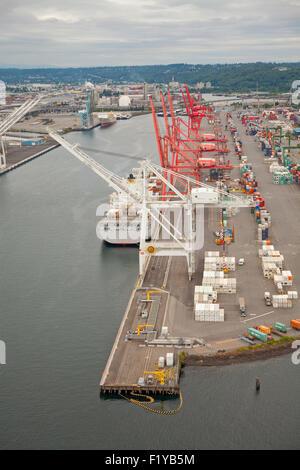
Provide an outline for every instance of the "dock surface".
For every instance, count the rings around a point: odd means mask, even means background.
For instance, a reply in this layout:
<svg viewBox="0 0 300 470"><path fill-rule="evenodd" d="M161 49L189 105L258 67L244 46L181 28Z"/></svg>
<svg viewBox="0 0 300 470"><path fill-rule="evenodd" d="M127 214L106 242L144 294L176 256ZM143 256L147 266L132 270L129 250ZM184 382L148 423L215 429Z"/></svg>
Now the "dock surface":
<svg viewBox="0 0 300 470"><path fill-rule="evenodd" d="M196 253L196 272L192 280L188 281L186 261L184 257L150 257L143 279L133 291L107 364L100 383L101 392L137 391L178 394L179 390L179 369L178 356L181 351L203 354L211 354L220 350L228 350L244 346L241 336L247 332L247 328L262 325L271 325L278 321L289 325L290 320L299 316L298 300L293 302L293 307L288 309L279 309L266 306L264 302L264 292L277 293L274 282L263 277L258 250L261 246L257 239L257 224L249 209L239 209L238 213L228 220L228 226L235 229L235 242L226 247L226 256L233 256L237 259L245 258L245 266L236 266L236 270L228 277L237 277L237 294L218 294L218 301L225 310L225 321L215 323L195 321L193 312L194 292L195 285L200 285L202 280L205 251L215 251L221 249L216 245L214 232L219 229L218 209L205 208L204 247ZM285 259L285 268L293 272L294 284L291 290L298 290L298 281L300 277L300 244L299 240L300 220L298 216L300 207L300 191L298 185L275 185L264 156L253 136L246 135L244 127L233 112L233 118L243 143L243 154L247 155L258 181L258 188L272 217L272 225L269 232L269 237L276 250L279 250ZM150 294L152 299L159 298L159 307L155 324L156 341L145 342L145 334L139 339L125 341L127 332L136 330L139 324L143 324L140 314L140 298L147 298L147 292L155 290L162 292ZM166 352L173 352L176 358L174 379L168 379L164 385L157 380L154 385L138 386L138 380L142 377L146 377L145 371L155 371L159 356L166 356ZM230 162L235 167L232 171L232 178L240 178L239 161L233 150L228 155ZM238 297L245 297L247 309L247 317L240 317ZM162 326L168 326L168 344L163 344ZM228 140L228 147L233 149L233 143L229 132L224 132ZM288 332L294 335L295 331L288 327ZM225 125L225 116L221 117Z"/></svg>
<svg viewBox="0 0 300 470"><path fill-rule="evenodd" d="M4 174L15 169L20 166L25 164L34 159L47 153L60 145L52 139L48 139L45 143L34 146L25 146L21 147L17 146L8 147L6 154L6 167L0 170L0 175Z"/></svg>

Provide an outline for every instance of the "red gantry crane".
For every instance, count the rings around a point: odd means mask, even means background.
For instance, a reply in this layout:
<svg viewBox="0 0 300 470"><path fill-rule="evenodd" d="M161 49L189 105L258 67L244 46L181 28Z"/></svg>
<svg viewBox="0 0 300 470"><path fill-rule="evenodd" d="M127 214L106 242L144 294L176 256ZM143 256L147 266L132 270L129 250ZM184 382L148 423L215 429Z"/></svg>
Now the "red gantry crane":
<svg viewBox="0 0 300 470"><path fill-rule="evenodd" d="M150 98L156 136L161 166L166 169L170 169L176 173L191 177L197 181L201 181L201 173L203 169L216 170L230 170L234 168L224 161L224 154L228 152L226 145L227 139L223 137L210 133L200 133L200 126L201 120L205 117L214 117L203 110L199 111L197 106L193 108L193 103L189 94L188 96L191 109L196 109L199 114L197 121L197 125L191 127L191 118L187 122L180 117L176 117L174 111L170 92L168 91L168 97L171 120L170 124L163 94L161 93L161 100L166 131L165 136L161 134L153 101L151 97ZM176 176L172 173L172 185ZM206 154L214 154L212 156Z"/></svg>

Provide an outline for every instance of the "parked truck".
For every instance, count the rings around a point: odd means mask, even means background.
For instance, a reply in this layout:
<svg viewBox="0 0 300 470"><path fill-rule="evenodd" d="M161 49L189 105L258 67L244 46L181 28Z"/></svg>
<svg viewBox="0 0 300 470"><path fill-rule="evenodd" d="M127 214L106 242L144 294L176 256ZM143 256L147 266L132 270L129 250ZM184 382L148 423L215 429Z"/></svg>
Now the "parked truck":
<svg viewBox="0 0 300 470"><path fill-rule="evenodd" d="M268 339L268 335L260 331L255 328L248 328L248 334L264 342L266 342Z"/></svg>
<svg viewBox="0 0 300 470"><path fill-rule="evenodd" d="M290 325L295 329L300 330L300 319L294 319L290 321Z"/></svg>
<svg viewBox="0 0 300 470"><path fill-rule="evenodd" d="M271 296L269 292L265 292L264 295L265 304L266 306L270 306L272 305Z"/></svg>
<svg viewBox="0 0 300 470"><path fill-rule="evenodd" d="M239 300L239 304L241 316L246 316L246 310L245 299L242 297L240 297Z"/></svg>
<svg viewBox="0 0 300 470"><path fill-rule="evenodd" d="M274 326L276 330L281 331L279 332L285 333L287 332L287 328L285 324L278 322L276 322Z"/></svg>
<svg viewBox="0 0 300 470"><path fill-rule="evenodd" d="M268 335L272 334L271 333L271 328L263 325L260 325L258 328L259 331Z"/></svg>

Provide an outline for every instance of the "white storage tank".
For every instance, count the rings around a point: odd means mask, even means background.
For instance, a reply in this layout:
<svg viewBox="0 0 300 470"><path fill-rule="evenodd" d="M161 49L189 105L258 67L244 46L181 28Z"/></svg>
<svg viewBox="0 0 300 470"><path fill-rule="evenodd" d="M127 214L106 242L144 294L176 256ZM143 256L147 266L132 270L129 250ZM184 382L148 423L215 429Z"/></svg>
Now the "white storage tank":
<svg viewBox="0 0 300 470"><path fill-rule="evenodd" d="M131 103L130 97L127 95L121 95L119 98L119 105L120 109L122 107L129 107Z"/></svg>

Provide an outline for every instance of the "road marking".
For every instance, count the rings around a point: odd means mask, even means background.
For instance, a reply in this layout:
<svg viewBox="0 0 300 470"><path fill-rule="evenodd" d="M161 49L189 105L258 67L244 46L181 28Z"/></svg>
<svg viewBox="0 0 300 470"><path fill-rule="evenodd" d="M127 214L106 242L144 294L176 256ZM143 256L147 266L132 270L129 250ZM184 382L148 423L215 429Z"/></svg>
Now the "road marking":
<svg viewBox="0 0 300 470"><path fill-rule="evenodd" d="M254 318L251 318L250 320L250 318L246 320L243 321L246 322L260 317L268 315L272 313L274 313L274 309L273 311L265 313L266 314L259 315Z"/></svg>
<svg viewBox="0 0 300 470"><path fill-rule="evenodd" d="M166 287L169 274L171 264L172 260L172 257L169 257L168 259L166 268L164 278L162 287Z"/></svg>

